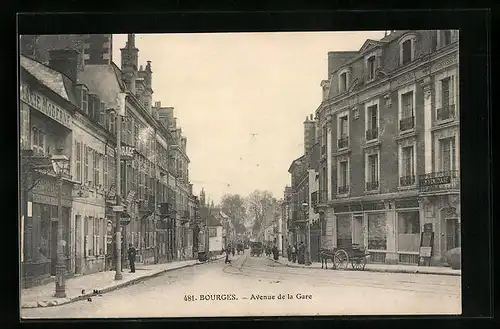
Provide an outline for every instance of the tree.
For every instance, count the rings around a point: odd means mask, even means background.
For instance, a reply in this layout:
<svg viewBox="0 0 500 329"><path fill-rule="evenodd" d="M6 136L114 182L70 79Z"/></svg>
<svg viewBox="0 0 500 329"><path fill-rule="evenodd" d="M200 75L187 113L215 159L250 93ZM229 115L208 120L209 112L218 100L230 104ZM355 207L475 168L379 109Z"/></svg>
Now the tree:
<svg viewBox="0 0 500 329"><path fill-rule="evenodd" d="M265 219L269 212L272 208L273 202L273 197L271 192L265 191L255 190L248 196L247 201L247 210L250 217L253 218L253 234L259 234L264 224Z"/></svg>
<svg viewBox="0 0 500 329"><path fill-rule="evenodd" d="M234 227L235 227L236 233L245 233L246 229L243 223L245 216L246 211L245 206L245 200L238 194L226 194L222 197L220 206L222 212L229 216Z"/></svg>

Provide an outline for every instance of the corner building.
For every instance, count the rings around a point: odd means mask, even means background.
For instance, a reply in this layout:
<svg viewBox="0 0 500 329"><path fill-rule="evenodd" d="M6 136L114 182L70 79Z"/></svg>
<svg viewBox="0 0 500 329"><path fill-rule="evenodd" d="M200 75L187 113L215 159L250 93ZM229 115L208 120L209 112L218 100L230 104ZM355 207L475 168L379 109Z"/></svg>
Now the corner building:
<svg viewBox="0 0 500 329"><path fill-rule="evenodd" d="M315 115L319 123L320 155L320 191L317 209L325 225L326 247L341 247L347 244L356 243L365 246L370 253L372 262L417 264L419 260L420 235L425 224L431 224L434 235L432 264L442 264L447 250L460 246L459 104L458 31L447 30L429 31L394 31L380 40L367 40L358 52L328 52L328 80L322 81L323 100Z"/></svg>

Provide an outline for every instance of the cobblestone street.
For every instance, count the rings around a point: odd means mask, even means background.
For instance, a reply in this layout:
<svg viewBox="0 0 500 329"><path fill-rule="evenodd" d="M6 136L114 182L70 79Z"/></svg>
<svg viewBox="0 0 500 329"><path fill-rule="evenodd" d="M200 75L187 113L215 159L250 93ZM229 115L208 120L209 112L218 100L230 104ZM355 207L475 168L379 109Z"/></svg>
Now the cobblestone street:
<svg viewBox="0 0 500 329"><path fill-rule="evenodd" d="M56 307L25 309L21 311L22 318L98 318L121 317L157 317L230 316L322 315L427 314L461 314L460 276L396 273L381 273L292 268L277 264L264 257L251 257L246 254L234 257L231 265L225 265L223 259L210 264L176 270L122 289L93 298L91 302L81 301ZM286 298L277 299L280 294Z"/></svg>

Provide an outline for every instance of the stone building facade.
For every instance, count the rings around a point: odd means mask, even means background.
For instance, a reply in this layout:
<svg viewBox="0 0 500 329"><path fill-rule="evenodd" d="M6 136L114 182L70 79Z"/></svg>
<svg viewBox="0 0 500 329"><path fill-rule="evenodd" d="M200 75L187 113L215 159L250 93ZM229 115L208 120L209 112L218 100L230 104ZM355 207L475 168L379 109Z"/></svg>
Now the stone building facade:
<svg viewBox="0 0 500 329"><path fill-rule="evenodd" d="M449 30L433 31L395 31L380 40L367 40L358 52L332 52L328 54L328 80L322 81L323 101L315 113L321 133L320 177L320 201L317 208L321 217L326 222L327 242L328 247L340 247L353 243L365 246L371 254L371 261L391 263L419 263L420 236L424 224L431 224L435 236L432 257L433 263L442 263L446 251L460 245L459 107L458 32Z"/></svg>

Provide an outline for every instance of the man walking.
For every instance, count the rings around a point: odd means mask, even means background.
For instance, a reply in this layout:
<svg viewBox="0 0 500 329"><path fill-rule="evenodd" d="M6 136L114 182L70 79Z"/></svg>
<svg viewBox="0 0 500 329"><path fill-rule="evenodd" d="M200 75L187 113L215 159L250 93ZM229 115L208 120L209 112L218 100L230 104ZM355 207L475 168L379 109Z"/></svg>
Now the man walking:
<svg viewBox="0 0 500 329"><path fill-rule="evenodd" d="M133 246L132 244L129 244L128 252L128 256L130 267L130 273L135 273L135 266L136 250Z"/></svg>

